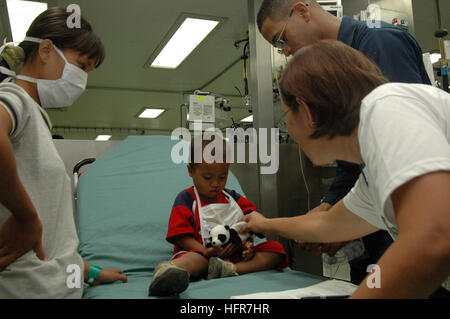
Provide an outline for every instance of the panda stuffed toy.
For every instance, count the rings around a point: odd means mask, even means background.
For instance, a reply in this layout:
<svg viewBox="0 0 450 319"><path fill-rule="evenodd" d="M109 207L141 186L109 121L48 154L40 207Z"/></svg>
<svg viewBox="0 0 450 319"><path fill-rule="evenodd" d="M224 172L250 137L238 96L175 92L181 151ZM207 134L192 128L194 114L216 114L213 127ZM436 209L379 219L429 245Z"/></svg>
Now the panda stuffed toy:
<svg viewBox="0 0 450 319"><path fill-rule="evenodd" d="M247 222L240 222L231 226L225 225L218 225L211 229L209 233L211 237L206 247L225 247L231 242L236 249L239 254L243 251L242 241L244 241L250 237L250 233L240 234L239 233L242 228ZM264 238L264 234L255 234L260 238Z"/></svg>

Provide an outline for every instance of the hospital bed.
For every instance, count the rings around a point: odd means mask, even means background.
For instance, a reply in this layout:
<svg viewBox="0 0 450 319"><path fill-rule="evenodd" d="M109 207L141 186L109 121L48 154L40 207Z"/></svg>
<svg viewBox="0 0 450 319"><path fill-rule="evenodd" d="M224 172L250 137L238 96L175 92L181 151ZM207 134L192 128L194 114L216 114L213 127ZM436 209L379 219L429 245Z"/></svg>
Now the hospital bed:
<svg viewBox="0 0 450 319"><path fill-rule="evenodd" d="M158 263L171 258L173 246L165 240L169 218L174 199L180 191L192 185L192 180L188 175L186 164L174 164L171 158L172 147L180 140L172 141L170 136L137 136L128 138L105 154L99 157L86 168L77 183L76 216L79 239L79 251L82 257L91 264L104 268L121 268L128 277L128 283L117 282L110 284L88 287L84 291L84 298L118 299L129 298L135 299L148 298L148 289L152 274ZM233 296L261 292L289 290L309 286L323 281L327 278L288 269L282 271L271 270L234 277L192 282L187 290L173 298L200 299L224 299ZM230 172L226 187L244 194L236 177Z"/></svg>

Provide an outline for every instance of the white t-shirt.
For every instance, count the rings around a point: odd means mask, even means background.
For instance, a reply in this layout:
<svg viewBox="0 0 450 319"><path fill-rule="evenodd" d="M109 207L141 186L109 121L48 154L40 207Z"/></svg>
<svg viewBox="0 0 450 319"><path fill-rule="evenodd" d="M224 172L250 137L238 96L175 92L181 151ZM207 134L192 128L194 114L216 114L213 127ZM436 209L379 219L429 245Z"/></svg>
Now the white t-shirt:
<svg viewBox="0 0 450 319"><path fill-rule="evenodd" d="M377 88L364 98L361 105L360 120L358 135L361 153L365 166L361 175L354 187L344 199L345 207L378 228L387 230L393 238L397 240L398 230L393 205L390 196L397 188L418 176L437 171L450 170L450 95L442 90L431 86L415 84L388 83ZM449 290L448 279L445 286Z"/></svg>
<svg viewBox="0 0 450 319"><path fill-rule="evenodd" d="M65 167L54 145L50 131L51 124L46 113L22 88L12 83L1 83L0 88L0 104L10 115L13 125L10 135L10 140L13 147L19 177L33 203L36 208L43 227L42 245L48 261L40 261L33 250L27 253L6 268L0 275L0 298L81 298L83 286L83 276L84 268L82 259L77 251L78 242L73 213L71 184L70 179L66 172ZM4 206L0 204L0 226L11 214ZM80 271L79 282L75 280L73 276L77 274L76 267L71 265L77 265ZM80 288L69 288L74 286L80 282Z"/></svg>

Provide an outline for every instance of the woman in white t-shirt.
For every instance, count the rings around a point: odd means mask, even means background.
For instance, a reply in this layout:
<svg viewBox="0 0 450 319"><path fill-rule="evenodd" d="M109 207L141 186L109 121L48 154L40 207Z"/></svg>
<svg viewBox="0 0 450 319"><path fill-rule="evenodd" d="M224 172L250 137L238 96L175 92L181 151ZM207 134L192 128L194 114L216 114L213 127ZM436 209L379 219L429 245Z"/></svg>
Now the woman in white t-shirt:
<svg viewBox="0 0 450 319"><path fill-rule="evenodd" d="M353 162L361 165L362 174L350 193L329 211L288 218L267 219L257 212L243 218L248 224L244 231L269 233L307 242L328 243L346 241L362 237L382 229L389 231L395 241L380 259L373 271L361 284L352 297L357 298L426 298L438 289L444 296L449 297L450 248L450 95L442 90L429 86L418 84L387 83L376 65L359 52L344 44L336 41L326 40L301 49L294 57L286 69L280 84L288 131L315 165L322 165L337 160Z"/></svg>
<svg viewBox="0 0 450 319"><path fill-rule="evenodd" d="M0 120L0 298L81 298L84 281L94 284L106 283L118 280L127 281L126 276L118 269L101 269L83 261L77 251L78 241L73 215L71 185L63 163L52 141L50 120L43 108L68 107L84 92L87 80L87 73L101 64L105 54L103 45L86 20L81 17L80 25L70 29L67 22L71 14L64 8L51 8L40 14L32 23L23 42L18 45L2 45L0 52ZM22 62L23 66L18 76L13 72Z"/></svg>

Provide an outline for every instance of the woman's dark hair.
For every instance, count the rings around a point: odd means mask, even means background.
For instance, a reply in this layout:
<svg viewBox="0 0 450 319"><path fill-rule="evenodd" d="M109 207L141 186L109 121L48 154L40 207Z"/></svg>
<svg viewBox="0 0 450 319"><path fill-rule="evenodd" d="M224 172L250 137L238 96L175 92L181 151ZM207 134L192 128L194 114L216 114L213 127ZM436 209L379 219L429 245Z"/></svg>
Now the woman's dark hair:
<svg viewBox="0 0 450 319"><path fill-rule="evenodd" d="M360 52L339 41L333 40L323 40L303 48L296 53L284 72L280 85L283 103L293 111L297 113L299 105L296 98L300 99L308 105L315 123L316 131L309 137L316 138L327 136L331 139L336 136L350 136L359 123L359 115L361 102L364 97L377 87L388 82L376 65Z"/></svg>
<svg viewBox="0 0 450 319"><path fill-rule="evenodd" d="M95 68L101 65L105 57L105 49L99 37L94 33L92 28L88 21L81 17L80 22L80 27L69 28L67 24L67 20L72 13L64 8L58 7L53 7L41 13L31 24L25 36L43 39L48 39L52 40L53 44L60 49L73 49L78 51L83 55L88 55L89 59L95 58ZM37 51L39 43L28 41L22 41L19 45L25 51L25 61L31 59ZM2 60L0 65L9 68L6 61ZM0 81L6 77L0 74Z"/></svg>

